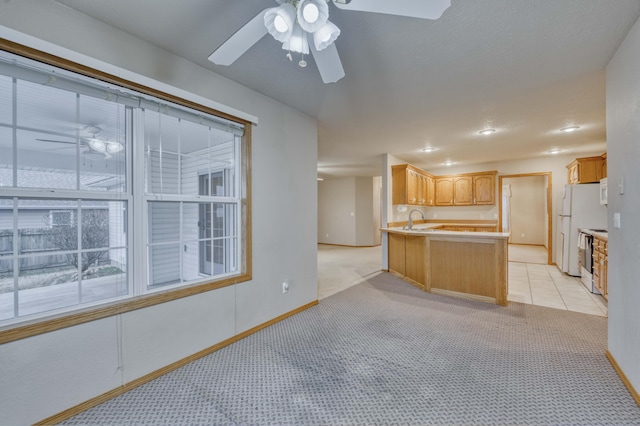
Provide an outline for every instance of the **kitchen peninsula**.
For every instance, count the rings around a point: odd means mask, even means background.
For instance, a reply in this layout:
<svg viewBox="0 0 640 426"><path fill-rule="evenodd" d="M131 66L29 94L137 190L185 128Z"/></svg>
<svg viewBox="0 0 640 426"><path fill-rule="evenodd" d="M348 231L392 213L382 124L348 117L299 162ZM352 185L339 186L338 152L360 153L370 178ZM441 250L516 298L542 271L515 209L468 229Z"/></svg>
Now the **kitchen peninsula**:
<svg viewBox="0 0 640 426"><path fill-rule="evenodd" d="M507 240L510 233L491 232L455 231L443 230L447 225L435 223L428 223L412 229L394 228L382 228L388 235L388 262L389 272L429 292L498 304L503 306L507 306L508 279L507 266Z"/></svg>

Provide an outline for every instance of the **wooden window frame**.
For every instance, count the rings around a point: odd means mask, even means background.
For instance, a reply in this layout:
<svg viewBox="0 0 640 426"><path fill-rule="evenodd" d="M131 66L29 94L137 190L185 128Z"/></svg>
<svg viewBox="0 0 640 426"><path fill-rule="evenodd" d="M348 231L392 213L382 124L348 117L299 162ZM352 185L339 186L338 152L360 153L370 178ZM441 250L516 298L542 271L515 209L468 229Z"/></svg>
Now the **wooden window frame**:
<svg viewBox="0 0 640 426"><path fill-rule="evenodd" d="M2 344L88 322L113 316L182 298L191 296L247 281L252 280L251 159L251 150L252 122L232 115L161 91L33 48L0 38L0 49L7 52L82 75L171 102L198 111L238 123L245 128L240 154L241 160L240 192L241 206L240 219L244 230L243 237L240 241L241 247L240 271L237 275L223 279L204 282L133 297L92 307L79 308L69 312L43 317L5 326L0 328L0 344Z"/></svg>

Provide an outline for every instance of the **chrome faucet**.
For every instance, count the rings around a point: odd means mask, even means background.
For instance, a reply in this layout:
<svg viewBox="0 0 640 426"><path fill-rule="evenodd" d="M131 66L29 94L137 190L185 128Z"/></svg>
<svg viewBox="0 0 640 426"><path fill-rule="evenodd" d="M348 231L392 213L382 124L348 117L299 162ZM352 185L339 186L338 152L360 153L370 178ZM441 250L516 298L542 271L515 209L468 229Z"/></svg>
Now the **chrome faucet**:
<svg viewBox="0 0 640 426"><path fill-rule="evenodd" d="M403 229L412 230L413 225L412 216L411 216L413 212L418 211L421 215L422 220L425 220L424 214L421 210L415 209L414 209L409 212L408 223Z"/></svg>

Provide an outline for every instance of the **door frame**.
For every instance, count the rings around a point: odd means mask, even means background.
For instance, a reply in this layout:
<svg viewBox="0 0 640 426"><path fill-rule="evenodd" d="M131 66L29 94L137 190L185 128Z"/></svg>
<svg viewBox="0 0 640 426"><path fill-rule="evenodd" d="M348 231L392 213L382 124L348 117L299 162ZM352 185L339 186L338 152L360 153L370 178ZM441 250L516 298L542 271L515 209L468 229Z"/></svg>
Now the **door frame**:
<svg viewBox="0 0 640 426"><path fill-rule="evenodd" d="M547 259L547 264L552 265L553 263L553 241L552 237L553 233L552 206L552 172L538 172L534 173L515 174L507 175L500 175L498 184L499 192L498 201L499 199L499 210L498 208L499 215L498 230L502 230L503 218L502 213L503 203L502 199L503 193L503 178L518 178L522 177L545 176L547 177L547 206L548 228L547 242L548 244L547 250L548 254Z"/></svg>

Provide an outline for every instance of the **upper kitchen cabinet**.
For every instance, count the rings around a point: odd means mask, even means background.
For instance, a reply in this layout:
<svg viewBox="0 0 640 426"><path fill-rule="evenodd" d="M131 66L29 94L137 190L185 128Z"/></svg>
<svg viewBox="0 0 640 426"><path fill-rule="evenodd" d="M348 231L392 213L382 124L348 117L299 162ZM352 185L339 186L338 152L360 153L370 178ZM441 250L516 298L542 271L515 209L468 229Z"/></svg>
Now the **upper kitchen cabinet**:
<svg viewBox="0 0 640 426"><path fill-rule="evenodd" d="M458 206L481 205L495 205L496 200L495 193L495 177L498 171L493 171L445 176L433 176L409 164L392 165L392 205L403 204L421 206Z"/></svg>
<svg viewBox="0 0 640 426"><path fill-rule="evenodd" d="M434 205L434 193L435 193L433 177L427 173L415 167L407 164L392 166L392 204L401 204L425 206Z"/></svg>
<svg viewBox="0 0 640 426"><path fill-rule="evenodd" d="M492 173L483 175L477 175L473 176L474 204L477 205L496 205L495 191L496 187L495 182L496 173Z"/></svg>
<svg viewBox="0 0 640 426"><path fill-rule="evenodd" d="M453 178L453 204L461 206L464 205L473 205L473 176L457 176Z"/></svg>
<svg viewBox="0 0 640 426"><path fill-rule="evenodd" d="M453 197L454 190L453 177L435 177L435 206L450 206L454 204L454 195Z"/></svg>
<svg viewBox="0 0 640 426"><path fill-rule="evenodd" d="M569 184L595 183L606 177L606 153L600 156L577 158L568 165L567 164L568 174L568 180Z"/></svg>
<svg viewBox="0 0 640 426"><path fill-rule="evenodd" d="M448 206L495 205L496 200L495 193L495 178L497 171L455 175L435 178L436 182L436 206Z"/></svg>

